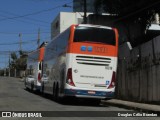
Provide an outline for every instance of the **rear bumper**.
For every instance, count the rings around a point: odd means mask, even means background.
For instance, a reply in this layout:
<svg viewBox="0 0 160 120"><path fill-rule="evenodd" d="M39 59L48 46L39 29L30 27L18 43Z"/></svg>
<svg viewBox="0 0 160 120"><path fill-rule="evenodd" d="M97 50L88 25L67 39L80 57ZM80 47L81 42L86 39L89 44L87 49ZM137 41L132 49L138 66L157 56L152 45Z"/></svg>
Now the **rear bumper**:
<svg viewBox="0 0 160 120"><path fill-rule="evenodd" d="M64 94L65 92L65 96L72 96L80 98L89 98L102 99L113 98L114 96L114 92L108 91L109 92L105 91L99 91L87 90L73 89L65 89Z"/></svg>

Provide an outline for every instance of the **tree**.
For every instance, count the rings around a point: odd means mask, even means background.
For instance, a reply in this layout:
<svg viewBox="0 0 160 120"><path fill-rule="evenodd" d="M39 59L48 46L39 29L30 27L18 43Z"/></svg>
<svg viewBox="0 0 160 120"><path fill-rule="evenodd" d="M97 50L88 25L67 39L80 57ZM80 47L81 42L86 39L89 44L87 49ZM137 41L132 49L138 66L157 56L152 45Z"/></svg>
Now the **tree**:
<svg viewBox="0 0 160 120"><path fill-rule="evenodd" d="M18 58L16 53L14 52L12 52L11 55L10 68L16 68L16 62Z"/></svg>
<svg viewBox="0 0 160 120"><path fill-rule="evenodd" d="M159 4L160 6L160 1L156 0L125 0L96 0L95 4L95 8L98 9L101 7L102 7L104 11L108 12L108 13L117 15L121 18L124 19L128 19L132 18L134 22L134 20L142 20L147 24L145 25L150 24L150 21L152 21L154 17L155 13L160 13Z"/></svg>
<svg viewBox="0 0 160 120"><path fill-rule="evenodd" d="M16 69L18 74L22 69L22 71L26 69L27 59L26 60L27 56L27 53L23 51L20 51L19 53L20 57L17 57L17 54L14 52L11 53L11 59L9 67L10 67L11 75L12 76L16 76L14 74Z"/></svg>
<svg viewBox="0 0 160 120"><path fill-rule="evenodd" d="M12 52L11 54L11 58L14 62L15 61L17 60L17 56L15 52Z"/></svg>
<svg viewBox="0 0 160 120"><path fill-rule="evenodd" d="M27 61L27 56L25 55L21 55L20 58L18 58L16 62L17 68L19 70L25 70L26 69Z"/></svg>
<svg viewBox="0 0 160 120"><path fill-rule="evenodd" d="M160 1L156 0L96 0L95 3L95 8L98 14L99 9L102 8L105 12L116 15L117 17L117 19L112 21L114 22L121 21L125 24L127 22L137 24L141 26L142 32L142 36L140 37L144 37L146 35L146 31L154 20L155 20L155 15L156 13L160 13ZM139 40L135 41L137 42ZM136 44L138 43L134 43Z"/></svg>

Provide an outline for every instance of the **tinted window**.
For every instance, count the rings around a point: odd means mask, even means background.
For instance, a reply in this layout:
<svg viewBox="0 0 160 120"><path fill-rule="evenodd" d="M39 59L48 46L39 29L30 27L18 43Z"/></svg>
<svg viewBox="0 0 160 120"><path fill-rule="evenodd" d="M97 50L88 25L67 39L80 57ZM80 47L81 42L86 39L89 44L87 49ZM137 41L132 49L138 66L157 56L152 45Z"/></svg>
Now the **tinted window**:
<svg viewBox="0 0 160 120"><path fill-rule="evenodd" d="M75 29L74 42L93 42L107 44L111 45L115 45L115 35L114 31L110 29L99 28L87 27L79 26Z"/></svg>
<svg viewBox="0 0 160 120"><path fill-rule="evenodd" d="M42 68L41 65L41 61L39 64L39 70L43 69Z"/></svg>

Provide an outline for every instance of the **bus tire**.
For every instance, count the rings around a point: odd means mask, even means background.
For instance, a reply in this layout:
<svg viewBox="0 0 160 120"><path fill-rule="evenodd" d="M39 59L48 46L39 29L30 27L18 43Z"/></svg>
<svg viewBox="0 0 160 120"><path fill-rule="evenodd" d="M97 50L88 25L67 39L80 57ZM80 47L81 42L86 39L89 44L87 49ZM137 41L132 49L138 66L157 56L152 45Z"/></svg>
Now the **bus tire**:
<svg viewBox="0 0 160 120"><path fill-rule="evenodd" d="M55 81L53 85L53 90L52 99L55 100Z"/></svg>
<svg viewBox="0 0 160 120"><path fill-rule="evenodd" d="M44 82L42 82L41 91L41 95L44 96Z"/></svg>
<svg viewBox="0 0 160 120"><path fill-rule="evenodd" d="M55 90L55 100L57 101L58 94L58 90L57 85L56 83Z"/></svg>
<svg viewBox="0 0 160 120"><path fill-rule="evenodd" d="M25 89L28 90L26 79L24 83L25 85Z"/></svg>
<svg viewBox="0 0 160 120"><path fill-rule="evenodd" d="M35 91L34 90L34 83L32 81L31 86L31 92Z"/></svg>
<svg viewBox="0 0 160 120"><path fill-rule="evenodd" d="M55 100L58 102L62 101L61 100L59 93L59 84L57 82L55 93Z"/></svg>

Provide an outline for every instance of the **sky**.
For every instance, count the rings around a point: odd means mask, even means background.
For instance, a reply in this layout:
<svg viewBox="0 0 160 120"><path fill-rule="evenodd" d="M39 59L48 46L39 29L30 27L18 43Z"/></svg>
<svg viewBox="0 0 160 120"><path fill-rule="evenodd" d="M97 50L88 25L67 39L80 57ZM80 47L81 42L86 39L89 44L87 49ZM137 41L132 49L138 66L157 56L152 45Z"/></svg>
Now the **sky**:
<svg viewBox="0 0 160 120"><path fill-rule="evenodd" d="M49 41L50 39L51 23L54 19L59 13L60 12L69 12L73 11L73 9L69 7L63 7L64 3L65 4L72 6L73 2L73 0L0 0L0 68L4 68L8 66L9 57L9 53L14 52L16 52L20 50L20 38L22 41L22 46L21 46L23 51L31 51L36 49L38 45L37 46L38 33L38 29L40 29L40 40L41 44L44 41ZM21 39L19 35L19 34L21 34Z"/></svg>

